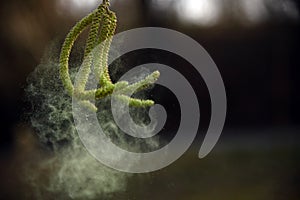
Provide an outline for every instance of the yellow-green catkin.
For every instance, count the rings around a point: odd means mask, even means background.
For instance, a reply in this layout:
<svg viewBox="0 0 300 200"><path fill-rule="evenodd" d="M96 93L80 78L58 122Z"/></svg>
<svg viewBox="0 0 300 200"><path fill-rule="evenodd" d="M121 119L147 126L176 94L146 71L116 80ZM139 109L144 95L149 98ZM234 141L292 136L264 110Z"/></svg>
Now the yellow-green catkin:
<svg viewBox="0 0 300 200"><path fill-rule="evenodd" d="M98 109L89 100L96 99L101 99L114 93L118 99L129 104L131 106L142 107L151 106L155 103L151 100L144 100L132 98L128 96L138 91L145 89L156 82L160 75L157 70L142 80L130 85L125 81L114 83L111 80L108 67L108 56L113 36L115 32L117 24L117 18L114 12L109 10L109 0L103 0L102 4L90 14L81 20L71 29L64 42L61 50L60 59L60 76L64 86L68 94L73 97L73 96L82 101L82 104L87 106L88 108L96 111ZM80 34L90 26L89 34L86 43L84 55L84 59L78 79L75 89L69 74L69 59L72 47L73 47L74 43ZM93 90L86 90L86 85L91 72L92 64L94 67L94 72L98 81L99 79L100 88Z"/></svg>

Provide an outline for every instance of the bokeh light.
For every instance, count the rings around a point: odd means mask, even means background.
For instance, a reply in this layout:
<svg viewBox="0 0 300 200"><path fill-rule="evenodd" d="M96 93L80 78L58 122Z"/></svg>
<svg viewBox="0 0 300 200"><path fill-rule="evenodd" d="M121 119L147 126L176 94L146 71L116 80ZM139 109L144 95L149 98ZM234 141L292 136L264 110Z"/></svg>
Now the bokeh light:
<svg viewBox="0 0 300 200"><path fill-rule="evenodd" d="M282 19L297 20L299 17L299 12L296 5L295 6L295 1L289 0L152 0L153 7L157 10L174 13L182 23L195 24L201 26L212 26L222 22L225 19L229 19L234 21L239 22L245 25L258 24L266 21Z"/></svg>
<svg viewBox="0 0 300 200"><path fill-rule="evenodd" d="M79 15L83 13L86 13L96 7L102 0L57 0L58 13L59 12L64 13L68 12L67 13L74 15Z"/></svg>
<svg viewBox="0 0 300 200"><path fill-rule="evenodd" d="M198 24L203 25L214 25L218 20L220 16L221 9L218 3L218 0L182 0L177 4L176 9L178 16L184 21L189 21L189 22Z"/></svg>

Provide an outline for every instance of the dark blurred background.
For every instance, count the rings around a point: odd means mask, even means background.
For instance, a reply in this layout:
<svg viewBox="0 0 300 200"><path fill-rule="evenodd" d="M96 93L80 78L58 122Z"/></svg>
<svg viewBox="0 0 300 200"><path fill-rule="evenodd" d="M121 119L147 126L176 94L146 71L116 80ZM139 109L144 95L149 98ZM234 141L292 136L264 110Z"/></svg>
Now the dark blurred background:
<svg viewBox="0 0 300 200"><path fill-rule="evenodd" d="M117 32L144 26L155 26L173 29L188 35L200 43L212 57L221 72L226 88L228 100L228 114L223 134L214 151L205 159L197 160L197 151L209 123L209 97L204 82L190 74L184 61L174 59L172 55L161 53L163 58L159 59L155 53L152 60L144 56L137 64L156 59L175 66L192 82L196 83L197 96L201 98L200 106L203 118L197 140L187 155L168 168L154 174L146 180L137 178L130 185L127 193L117 194L116 199L149 199L149 193L158 199L300 199L299 191L300 185L299 152L300 115L299 71L300 2L291 0L112 0L112 8L117 14L119 22ZM45 50L54 39L62 42L71 26L100 3L96 0L12 0L0 2L0 23L1 27L0 38L0 141L1 145L0 164L1 183L0 198L12 198L12 188L19 184L14 181L6 183L1 177L14 177L14 155L18 150L23 151L21 147L28 149L29 136L23 133L31 134L30 124L24 122L24 111L27 105L24 101L24 89L26 85L26 78L40 62ZM151 59L152 52L146 52ZM193 169L187 174L187 169ZM169 198L168 193L174 196Z"/></svg>

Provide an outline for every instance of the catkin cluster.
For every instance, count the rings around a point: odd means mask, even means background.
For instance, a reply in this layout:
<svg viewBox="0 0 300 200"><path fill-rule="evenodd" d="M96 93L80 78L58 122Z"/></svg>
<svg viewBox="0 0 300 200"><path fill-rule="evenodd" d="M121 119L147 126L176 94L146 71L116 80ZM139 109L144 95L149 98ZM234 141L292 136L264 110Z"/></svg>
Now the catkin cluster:
<svg viewBox="0 0 300 200"><path fill-rule="evenodd" d="M108 56L112 39L116 29L117 23L117 18L114 12L109 10L109 1L103 1L103 3L89 15L85 17L74 26L68 34L62 47L60 58L60 76L67 93L71 96L79 99L82 104L96 111L97 107L90 101L94 99L101 99L109 95L115 94L116 98L127 103L132 106L143 107L151 106L155 103L151 100L145 100L133 98L126 94L132 94L148 87L158 80L160 73L156 71L146 77L142 80L130 85L125 81L114 83L111 80L108 67ZM89 34L86 43L84 54L84 58L77 81L76 86L72 83L69 72L69 60L71 51L75 41L78 37L89 25L90 27ZM91 73L91 69L92 65L94 75L99 82L100 88L90 90L86 90L86 86Z"/></svg>

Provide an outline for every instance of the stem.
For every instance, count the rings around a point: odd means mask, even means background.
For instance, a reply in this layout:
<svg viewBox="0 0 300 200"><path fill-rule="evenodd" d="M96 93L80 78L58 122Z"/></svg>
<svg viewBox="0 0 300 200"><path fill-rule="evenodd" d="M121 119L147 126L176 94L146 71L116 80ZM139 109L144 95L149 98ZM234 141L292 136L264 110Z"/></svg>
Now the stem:
<svg viewBox="0 0 300 200"><path fill-rule="evenodd" d="M110 1L108 0L103 0L102 4L104 5L108 5L109 6L110 5Z"/></svg>

